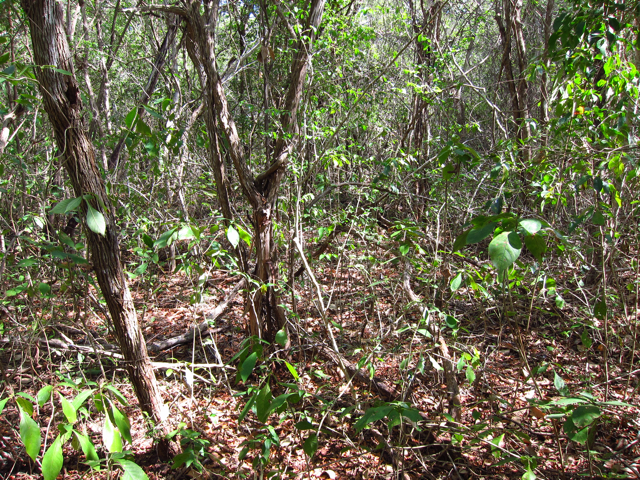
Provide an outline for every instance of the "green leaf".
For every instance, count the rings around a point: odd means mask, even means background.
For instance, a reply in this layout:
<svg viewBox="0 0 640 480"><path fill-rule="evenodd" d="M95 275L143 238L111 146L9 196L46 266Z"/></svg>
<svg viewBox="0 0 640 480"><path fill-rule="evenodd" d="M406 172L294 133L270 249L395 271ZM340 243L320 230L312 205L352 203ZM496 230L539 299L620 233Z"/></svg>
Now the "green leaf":
<svg viewBox="0 0 640 480"><path fill-rule="evenodd" d="M601 211L595 211L592 218L592 224L601 226L605 225L605 219Z"/></svg>
<svg viewBox="0 0 640 480"><path fill-rule="evenodd" d="M77 419L77 413L75 408L63 395L59 393L60 398L63 411L65 417L70 424L76 423Z"/></svg>
<svg viewBox="0 0 640 480"><path fill-rule="evenodd" d="M566 386L564 380L559 376L557 372L554 372L554 385L558 391L562 394L565 392Z"/></svg>
<svg viewBox="0 0 640 480"><path fill-rule="evenodd" d="M78 432L74 430L74 433L83 452L87 461L98 461L99 459L96 451L94 446L89 437Z"/></svg>
<svg viewBox="0 0 640 480"><path fill-rule="evenodd" d="M463 276L462 273L460 273L452 279L450 286L452 292L456 291L460 288L462 281Z"/></svg>
<svg viewBox="0 0 640 480"><path fill-rule="evenodd" d="M568 438L582 445L586 444L588 439L589 427L582 428L584 429L576 431L567 432ZM566 423L571 422L568 419Z"/></svg>
<svg viewBox="0 0 640 480"><path fill-rule="evenodd" d="M522 228L530 235L535 235L542 227L541 221L534 219L522 219L519 223Z"/></svg>
<svg viewBox="0 0 640 480"><path fill-rule="evenodd" d="M194 227L190 226L191 225L186 225L178 231L176 240L191 240L197 237L194 231Z"/></svg>
<svg viewBox="0 0 640 480"><path fill-rule="evenodd" d="M578 428L582 428L591 425L596 419L602 415L601 410L597 406L589 405L582 405L575 408L572 413L571 418L574 424Z"/></svg>
<svg viewBox="0 0 640 480"><path fill-rule="evenodd" d="M546 252L546 241L541 235L535 234L537 235L528 235L524 237L524 242L526 246L529 251L538 261L542 262L542 257Z"/></svg>
<svg viewBox="0 0 640 480"><path fill-rule="evenodd" d="M80 205L82 201L82 197L77 197L79 198L74 198L66 199L60 202L52 208L49 212L49 214L65 214L69 212L75 211Z"/></svg>
<svg viewBox="0 0 640 480"><path fill-rule="evenodd" d="M46 283L40 282L38 286L38 291L44 296L48 295L51 291L51 286Z"/></svg>
<svg viewBox="0 0 640 480"><path fill-rule="evenodd" d="M102 435L103 437L103 442L108 452L113 453L122 451L122 440L121 436L119 432L114 426L111 420L109 415L105 415L105 418Z"/></svg>
<svg viewBox="0 0 640 480"><path fill-rule="evenodd" d="M252 235L243 229L242 227L238 226L237 228L240 238L250 247L251 245Z"/></svg>
<svg viewBox="0 0 640 480"><path fill-rule="evenodd" d="M362 417L358 420L354 426L357 433L358 433L368 425L383 418L387 416L389 412L394 408L388 405L384 405L384 406L369 408Z"/></svg>
<svg viewBox="0 0 640 480"><path fill-rule="evenodd" d="M120 464L124 471L121 480L149 480L147 475L142 468L132 461L123 459L117 459L116 462Z"/></svg>
<svg viewBox="0 0 640 480"><path fill-rule="evenodd" d="M172 228L166 232L161 235L154 243L154 247L160 248L164 248L171 245L177 238L177 233L176 235L177 228Z"/></svg>
<svg viewBox="0 0 640 480"><path fill-rule="evenodd" d="M112 405L111 412L114 421L119 431L124 439L131 444L132 443L132 439L130 431L130 423L128 417L119 410L119 409Z"/></svg>
<svg viewBox="0 0 640 480"><path fill-rule="evenodd" d="M20 423L19 428L20 432L20 436L25 447L27 454L35 461L39 453L41 444L41 439L40 428L36 422L19 405L18 403L20 412Z"/></svg>
<svg viewBox="0 0 640 480"><path fill-rule="evenodd" d="M446 326L454 330L458 328L458 322L456 318L450 315L446 315L445 318L445 322Z"/></svg>
<svg viewBox="0 0 640 480"><path fill-rule="evenodd" d="M535 473L531 470L527 470L523 475L521 478L523 479L521 480L536 480L537 477L536 477Z"/></svg>
<svg viewBox="0 0 640 480"><path fill-rule="evenodd" d="M144 121L141 117L140 117L136 123L136 132L144 135L151 136L152 132L150 128Z"/></svg>
<svg viewBox="0 0 640 480"><path fill-rule="evenodd" d="M466 369L466 377L469 383L471 384L475 381L476 377L475 373L473 369L469 364Z"/></svg>
<svg viewBox="0 0 640 480"><path fill-rule="evenodd" d="M238 417L238 423L242 422L242 421L255 403L256 397L257 395L254 393L250 398Z"/></svg>
<svg viewBox="0 0 640 480"><path fill-rule="evenodd" d="M505 434L501 434L491 440L491 443L496 446L499 446L502 441L503 441ZM492 453L495 458L500 458L502 452L499 448L491 447Z"/></svg>
<svg viewBox="0 0 640 480"><path fill-rule="evenodd" d="M60 472L63 464L62 445L61 437L58 436L43 455L42 462L42 471L44 480L55 480Z"/></svg>
<svg viewBox="0 0 640 480"><path fill-rule="evenodd" d="M256 398L256 412L259 422L265 423L267 420L270 413L270 406L272 398L273 399L268 381L264 386L259 392Z"/></svg>
<svg viewBox="0 0 640 480"><path fill-rule="evenodd" d="M502 232L492 240L489 246L489 257L499 273L505 272L519 256L521 251L521 244L515 232Z"/></svg>
<svg viewBox="0 0 640 480"><path fill-rule="evenodd" d="M154 247L154 242L152 238L148 235L146 234L142 234L142 239L144 243L148 248L153 249Z"/></svg>
<svg viewBox="0 0 640 480"><path fill-rule="evenodd" d="M468 233L466 239L466 243L467 245L480 242L493 233L497 224L496 222L491 222L483 226L471 229Z"/></svg>
<svg viewBox="0 0 640 480"><path fill-rule="evenodd" d="M87 204L87 225L89 229L95 233L100 235L105 236L106 232L106 224L105 219L102 213L95 209L89 204Z"/></svg>
<svg viewBox="0 0 640 480"><path fill-rule="evenodd" d="M287 400L289 398L292 396L297 395L297 391L296 393L288 393L280 395L279 396L274 398L269 407L269 411L271 412L275 411L284 404Z"/></svg>
<svg viewBox="0 0 640 480"><path fill-rule="evenodd" d="M451 162L447 162L443 168L442 171L443 179L446 181L450 180L457 172L458 170L456 166Z"/></svg>
<svg viewBox="0 0 640 480"><path fill-rule="evenodd" d="M240 376L243 382L246 382L253 370L257 361L258 356L256 352L253 352L246 358L242 364L240 371Z"/></svg>
<svg viewBox="0 0 640 480"><path fill-rule="evenodd" d="M1 400L0 401L0 413L1 415L9 399L9 397L6 398Z"/></svg>
<svg viewBox="0 0 640 480"><path fill-rule="evenodd" d="M19 396L16 396L15 400L19 407L26 412L29 416L33 416L34 412L34 408L32 402L26 399ZM24 394L23 392L19 392L18 395Z"/></svg>
<svg viewBox="0 0 640 480"><path fill-rule="evenodd" d="M605 301L604 300L600 300L595 304L594 309L594 314L598 319L602 320L606 317L607 313L607 306Z"/></svg>
<svg viewBox="0 0 640 480"><path fill-rule="evenodd" d="M137 107L134 107L127 115L125 119L125 123L128 130L132 130L132 128L137 117Z"/></svg>
<svg viewBox="0 0 640 480"><path fill-rule="evenodd" d="M294 425L296 429L302 431L315 429L312 423L305 419L305 420L300 421L298 422Z"/></svg>
<svg viewBox="0 0 640 480"><path fill-rule="evenodd" d="M297 371L290 363L285 360L285 364L287 367L287 368L297 382L300 378L298 373L297 372Z"/></svg>
<svg viewBox="0 0 640 480"><path fill-rule="evenodd" d="M160 113L156 110L146 105L143 105L144 110L148 113L155 118L159 119L163 119L163 117L161 113Z"/></svg>
<svg viewBox="0 0 640 480"><path fill-rule="evenodd" d="M52 70L56 72L64 75L71 76L73 75L70 71L54 67L51 67Z"/></svg>
<svg viewBox="0 0 640 480"><path fill-rule="evenodd" d="M96 390L92 389L88 389L81 392L76 396L72 402L72 404L77 411L93 393Z"/></svg>
<svg viewBox="0 0 640 480"><path fill-rule="evenodd" d="M240 239L238 231L232 226L229 226L227 230L227 237L229 241L234 248L237 248Z"/></svg>
<svg viewBox="0 0 640 480"><path fill-rule="evenodd" d="M455 252L462 249L467 243L467 239L468 233L472 230L470 229L457 236L455 240L452 249L452 253L456 253Z"/></svg>
<svg viewBox="0 0 640 480"><path fill-rule="evenodd" d="M47 385L39 390L36 396L37 398L37 402L40 408L42 408L46 402L50 399L52 390L53 390L53 386L49 385Z"/></svg>
<svg viewBox="0 0 640 480"><path fill-rule="evenodd" d="M277 344L284 348L286 346L288 338L287 333L285 328L283 328L276 333L275 340Z"/></svg>
<svg viewBox="0 0 640 480"><path fill-rule="evenodd" d="M311 434L305 441L303 445L303 449L306 454L311 458L313 457L317 450L318 446L318 439L317 434Z"/></svg>

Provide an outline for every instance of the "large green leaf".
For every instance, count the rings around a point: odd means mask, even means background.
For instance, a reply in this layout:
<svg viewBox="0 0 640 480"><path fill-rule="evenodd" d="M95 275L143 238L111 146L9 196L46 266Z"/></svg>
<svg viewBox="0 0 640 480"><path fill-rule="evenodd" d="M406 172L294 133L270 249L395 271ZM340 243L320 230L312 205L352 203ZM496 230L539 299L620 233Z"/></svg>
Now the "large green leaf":
<svg viewBox="0 0 640 480"><path fill-rule="evenodd" d="M246 382L253 370L257 361L257 353L253 351L244 361L240 369L240 376L243 382Z"/></svg>
<svg viewBox="0 0 640 480"><path fill-rule="evenodd" d="M62 469L63 462L62 445L61 437L59 435L53 443L52 443L43 456L42 461L42 471L44 480L55 480Z"/></svg>
<svg viewBox="0 0 640 480"><path fill-rule="evenodd" d="M127 115L125 119L125 122L127 129L132 130L132 128L137 117L137 107L134 107Z"/></svg>
<svg viewBox="0 0 640 480"><path fill-rule="evenodd" d="M252 235L241 227L239 225L237 228L240 238L250 247L251 245Z"/></svg>
<svg viewBox="0 0 640 480"><path fill-rule="evenodd" d="M541 221L534 219L523 219L519 221L520 225L528 234L533 235L537 233L542 227Z"/></svg>
<svg viewBox="0 0 640 480"><path fill-rule="evenodd" d="M106 233L106 224L105 219L102 213L95 209L89 204L87 204L87 225L90 230L97 234L104 236Z"/></svg>
<svg viewBox="0 0 640 480"><path fill-rule="evenodd" d="M82 202L82 197L74 198L66 199L60 202L52 208L49 212L49 214L65 214L72 211L76 210Z"/></svg>
<svg viewBox="0 0 640 480"><path fill-rule="evenodd" d="M513 232L502 232L492 240L489 246L489 257L499 273L505 272L519 256L521 251L521 243L518 236Z"/></svg>
<svg viewBox="0 0 640 480"><path fill-rule="evenodd" d="M105 420L103 428L103 441L106 448L110 453L118 452L122 452L122 439L120 433L110 420L109 415L105 415Z"/></svg>
<svg viewBox="0 0 640 480"><path fill-rule="evenodd" d="M132 443L132 439L130 431L130 423L128 417L124 414L117 408L112 404L111 413L113 420L116 425L122 436L127 442Z"/></svg>
<svg viewBox="0 0 640 480"><path fill-rule="evenodd" d="M393 407L388 405L377 407L369 408L362 417L358 420L354 426L355 430L359 433L363 428L370 424L383 418L389 414Z"/></svg>
<svg viewBox="0 0 640 480"><path fill-rule="evenodd" d="M30 415L19 406L20 412L20 423L19 427L20 431L20 435L28 455L35 461L39 453L41 444L41 434L39 425L32 419Z"/></svg>
<svg viewBox="0 0 640 480"><path fill-rule="evenodd" d="M533 235L526 235L524 238L524 242L527 248L536 259L541 262L542 261L542 257L546 251L546 239L538 233Z"/></svg>
<svg viewBox="0 0 640 480"><path fill-rule="evenodd" d="M74 430L74 433L86 458L87 461L98 461L99 459L96 451L94 446L89 437L78 432Z"/></svg>
<svg viewBox="0 0 640 480"><path fill-rule="evenodd" d="M256 400L256 413L259 421L263 423L267 421L270 412L270 408L272 397L273 399L268 381L257 395Z"/></svg>
<svg viewBox="0 0 640 480"><path fill-rule="evenodd" d="M317 434L311 434L305 441L303 445L303 449L306 454L310 457L314 457L313 456L317 450L318 446L318 439Z"/></svg>
<svg viewBox="0 0 640 480"><path fill-rule="evenodd" d="M89 390L84 390L77 395L72 402L72 404L76 410L80 408L85 402L93 393L96 390L92 389L87 389Z"/></svg>
<svg viewBox="0 0 640 480"><path fill-rule="evenodd" d="M578 428L582 428L591 425L597 418L601 416L602 412L597 406L589 405L582 405L575 408L572 413L571 418L574 424Z"/></svg>
<svg viewBox="0 0 640 480"><path fill-rule="evenodd" d="M71 402L70 402L61 394L59 394L64 415L68 423L73 424L77 421L77 414L76 409Z"/></svg>
<svg viewBox="0 0 640 480"><path fill-rule="evenodd" d="M39 390L36 396L37 398L37 402L40 408L42 408L46 402L50 399L52 390L53 390L53 386L49 385L47 385Z"/></svg>
<svg viewBox="0 0 640 480"><path fill-rule="evenodd" d="M487 224L480 227L474 228L469 231L466 238L466 243L467 245L480 242L493 233L497 224L496 222L491 222Z"/></svg>
<svg viewBox="0 0 640 480"><path fill-rule="evenodd" d="M148 477L142 468L135 463L129 460L119 459L115 461L117 461L122 467L124 471L122 476L122 480L148 480Z"/></svg>
<svg viewBox="0 0 640 480"><path fill-rule="evenodd" d="M227 237L229 241L234 248L237 248L240 238L238 231L232 226L229 226L228 230L227 231Z"/></svg>
<svg viewBox="0 0 640 480"><path fill-rule="evenodd" d="M280 330L276 333L276 335L275 340L277 344L283 347L285 347L288 339L286 329L284 328Z"/></svg>

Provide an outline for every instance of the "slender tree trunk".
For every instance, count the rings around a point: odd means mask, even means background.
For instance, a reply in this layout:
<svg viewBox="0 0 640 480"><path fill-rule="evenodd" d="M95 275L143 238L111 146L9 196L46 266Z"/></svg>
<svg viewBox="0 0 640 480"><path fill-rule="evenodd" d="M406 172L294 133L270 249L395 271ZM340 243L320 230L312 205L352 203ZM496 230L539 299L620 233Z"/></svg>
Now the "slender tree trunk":
<svg viewBox="0 0 640 480"><path fill-rule="evenodd" d="M293 146L290 137L297 134L297 114L311 51L323 13L325 0L312 0L307 20L292 63L289 87L281 119L284 135L278 139L274 148L272 162L265 172L255 178L246 160L245 152L227 101L221 78L217 71L215 49L215 28L217 17L217 0L203 2L191 1L186 12L189 22L189 30L193 43L198 45L202 58L202 65L207 78L207 95L211 95L221 127L229 142L230 154L243 191L253 209L254 240L257 258L255 277L266 287L266 292L261 288L251 294L249 307L250 317L250 333L272 341L276 333L284 324L284 314L277 297L278 268L273 236L273 222L277 206L277 197L281 181L284 175L288 158ZM204 5L204 16L200 13Z"/></svg>
<svg viewBox="0 0 640 480"><path fill-rule="evenodd" d="M62 6L54 0L22 0L22 6L29 20L35 65L51 66L68 71L71 75L60 73L49 67L35 69L46 112L51 122L64 167L67 171L77 197L87 195L92 208L102 213L106 224L106 234L102 235L85 228L97 280L107 304L129 375L141 407L159 425L166 419L167 415L146 348L146 344L139 326L135 309L122 267L119 254L119 244L112 206L96 164L94 148L89 138L83 118L79 87L75 76L67 39ZM87 203L82 202L83 219L87 212Z"/></svg>
<svg viewBox="0 0 640 480"><path fill-rule="evenodd" d="M168 26L166 34L157 54L145 88L138 100L138 105L137 114L139 119L145 114L144 105L147 105L156 88L160 73L163 70L168 58L168 53L175 41L177 35L179 24L179 17L175 15L169 15L167 20ZM123 135L117 143L109 157L108 166L109 170L113 170L117 168L122 150L127 136Z"/></svg>
<svg viewBox="0 0 640 480"><path fill-rule="evenodd" d="M548 43L551 32L552 16L554 5L554 0L548 0L547 3L544 24L544 51L543 56L544 70L541 77L541 87L540 114L539 119L542 125L543 137L542 141L543 147L546 147L548 143L548 137L546 128L549 121L548 74L547 72L550 67L550 60L548 54Z"/></svg>
<svg viewBox="0 0 640 480"><path fill-rule="evenodd" d="M529 116L528 105L528 83L526 79L526 51L520 11L522 6L521 1L503 0L504 22L502 16L497 13L495 17L501 37L503 45L502 69L504 70L507 80L507 84L511 100L513 115L517 130L517 138L521 140L523 144L521 148L522 160L526 162L530 159L530 148L527 141L531 134L527 120ZM517 62L520 72L516 75L512 64L513 56L512 49L514 37L517 51Z"/></svg>

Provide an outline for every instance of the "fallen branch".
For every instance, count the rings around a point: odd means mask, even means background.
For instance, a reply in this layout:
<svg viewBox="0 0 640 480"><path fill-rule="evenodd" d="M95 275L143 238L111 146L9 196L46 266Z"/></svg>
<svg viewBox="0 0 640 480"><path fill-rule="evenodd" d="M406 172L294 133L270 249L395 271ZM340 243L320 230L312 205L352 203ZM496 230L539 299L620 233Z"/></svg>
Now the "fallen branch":
<svg viewBox="0 0 640 480"><path fill-rule="evenodd" d="M344 367L349 376L356 382L378 393L387 401L392 401L396 400L398 396L395 387L387 385L384 380L376 376L372 378L351 362L338 353L326 346L319 346L319 353L324 357Z"/></svg>
<svg viewBox="0 0 640 480"><path fill-rule="evenodd" d="M207 319L184 334L165 340L152 343L147 345L147 350L151 353L155 353L172 348L176 346L192 342L195 334L202 334L208 329L210 324L220 318L227 310L231 302L237 294L245 285L246 279L242 278L229 293L222 302L217 305L213 312L207 315Z"/></svg>

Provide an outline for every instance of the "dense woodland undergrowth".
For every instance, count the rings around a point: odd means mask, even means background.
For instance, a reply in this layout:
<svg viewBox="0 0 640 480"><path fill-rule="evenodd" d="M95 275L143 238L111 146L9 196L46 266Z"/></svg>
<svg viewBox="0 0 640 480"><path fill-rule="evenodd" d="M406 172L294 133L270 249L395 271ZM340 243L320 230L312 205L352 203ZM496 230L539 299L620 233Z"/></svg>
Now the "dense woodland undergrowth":
<svg viewBox="0 0 640 480"><path fill-rule="evenodd" d="M415 478L640 478L638 389L639 240L638 85L640 3L636 1L413 0L209 1L182 0L175 2L0 0L0 365L0 475L4 478Z"/></svg>

